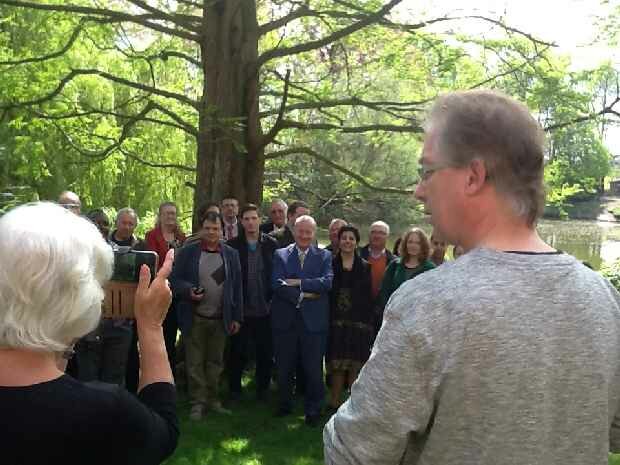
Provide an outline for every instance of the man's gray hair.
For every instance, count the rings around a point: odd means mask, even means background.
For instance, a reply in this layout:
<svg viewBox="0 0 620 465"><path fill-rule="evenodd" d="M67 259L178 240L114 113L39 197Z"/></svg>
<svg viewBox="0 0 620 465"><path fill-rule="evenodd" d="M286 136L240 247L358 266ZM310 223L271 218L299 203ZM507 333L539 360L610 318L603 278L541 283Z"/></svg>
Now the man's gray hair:
<svg viewBox="0 0 620 465"><path fill-rule="evenodd" d="M314 228L316 231L317 226L316 222L312 216L308 215L302 215L296 219L295 224L294 226L297 227L297 225L304 222L307 223L311 224Z"/></svg>
<svg viewBox="0 0 620 465"><path fill-rule="evenodd" d="M288 205L287 204L283 199L277 198L278 199L274 199L271 201L271 205L275 204L279 204L284 207L285 210L288 209Z"/></svg>
<svg viewBox="0 0 620 465"><path fill-rule="evenodd" d="M0 218L0 344L1 348L25 349L49 352L61 352L67 350L75 341L94 329L99 323L101 316L101 305L104 295L102 284L111 276L113 260L112 250L93 223L52 203L36 203L17 207Z"/></svg>
<svg viewBox="0 0 620 465"><path fill-rule="evenodd" d="M447 162L456 167L464 167L477 158L484 162L489 182L493 183L495 189L509 200L516 215L525 219L529 226L533 226L544 210L545 195L543 183L545 133L525 105L500 92L488 90L471 90L451 93L438 98L430 111L425 131L435 134L435 143Z"/></svg>
<svg viewBox="0 0 620 465"><path fill-rule="evenodd" d="M136 225L138 224L139 220L138 216L134 209L130 207L125 207L120 209L117 213L115 222L118 226L119 219L124 215L129 215L133 217Z"/></svg>
<svg viewBox="0 0 620 465"><path fill-rule="evenodd" d="M385 230L387 235L391 234L390 233L390 226L385 222L380 220L372 223L369 229L369 231L376 227L380 227L384 229Z"/></svg>
<svg viewBox="0 0 620 465"><path fill-rule="evenodd" d="M348 224L346 220L339 218L335 218L330 221L328 228L331 228L335 223L340 222L344 225Z"/></svg>

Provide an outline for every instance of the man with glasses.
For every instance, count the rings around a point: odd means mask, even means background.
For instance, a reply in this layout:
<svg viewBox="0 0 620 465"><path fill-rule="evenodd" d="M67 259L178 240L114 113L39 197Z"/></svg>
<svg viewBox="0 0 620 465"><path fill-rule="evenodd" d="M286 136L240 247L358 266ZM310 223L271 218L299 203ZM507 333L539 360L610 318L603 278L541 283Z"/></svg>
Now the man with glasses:
<svg viewBox="0 0 620 465"><path fill-rule="evenodd" d="M383 310L382 306L379 302L379 293L385 272L388 266L396 257L386 248L387 240L390 233L390 228L388 224L382 221L376 221L371 224L369 232L369 243L360 249L360 257L367 261L371 268L371 283L372 287L371 292L373 298L376 317L375 326L375 334L381 326Z"/></svg>
<svg viewBox="0 0 620 465"><path fill-rule="evenodd" d="M536 223L544 209L544 132L524 105L497 91L477 90L449 94L439 98L429 113L421 161L423 171L416 192L437 232L450 243L461 245L467 254L404 283L390 298L372 353L353 388L350 399L329 422L324 431L325 463L484 465L503 463L600 464L608 462L608 451L620 449L620 296L611 284L576 259L551 248L536 233Z"/></svg>

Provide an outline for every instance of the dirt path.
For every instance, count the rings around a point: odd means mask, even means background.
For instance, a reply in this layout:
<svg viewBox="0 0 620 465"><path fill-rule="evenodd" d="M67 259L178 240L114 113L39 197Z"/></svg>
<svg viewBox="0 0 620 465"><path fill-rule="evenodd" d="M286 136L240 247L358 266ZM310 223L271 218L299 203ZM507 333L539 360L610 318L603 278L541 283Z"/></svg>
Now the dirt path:
<svg viewBox="0 0 620 465"><path fill-rule="evenodd" d="M611 195L605 195L600 198L601 206L601 212L597 218L598 221L617 222L617 220L611 212L615 208L620 208L620 197Z"/></svg>

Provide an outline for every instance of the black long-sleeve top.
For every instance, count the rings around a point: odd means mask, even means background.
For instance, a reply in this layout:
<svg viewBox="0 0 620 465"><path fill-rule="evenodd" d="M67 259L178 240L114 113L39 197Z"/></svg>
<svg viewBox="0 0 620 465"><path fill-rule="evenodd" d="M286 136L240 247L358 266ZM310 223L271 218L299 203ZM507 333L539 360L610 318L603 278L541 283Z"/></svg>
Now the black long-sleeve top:
<svg viewBox="0 0 620 465"><path fill-rule="evenodd" d="M78 465L139 465L158 464L175 451L179 433L176 411L176 393L173 384L161 382L148 385L136 397L118 386L101 383L81 383L66 374L54 380L24 387L0 387L0 463L7 465L41 465L45 464Z"/></svg>

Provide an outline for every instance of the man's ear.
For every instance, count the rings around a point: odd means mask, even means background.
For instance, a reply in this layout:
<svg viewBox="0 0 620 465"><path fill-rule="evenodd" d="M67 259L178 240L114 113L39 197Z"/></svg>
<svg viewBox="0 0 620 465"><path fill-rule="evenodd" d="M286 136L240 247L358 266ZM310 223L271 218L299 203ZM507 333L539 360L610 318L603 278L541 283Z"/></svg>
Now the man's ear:
<svg viewBox="0 0 620 465"><path fill-rule="evenodd" d="M470 195L477 194L484 186L487 179L487 171L485 163L482 159L478 158L474 158L470 163L466 181L465 192Z"/></svg>

